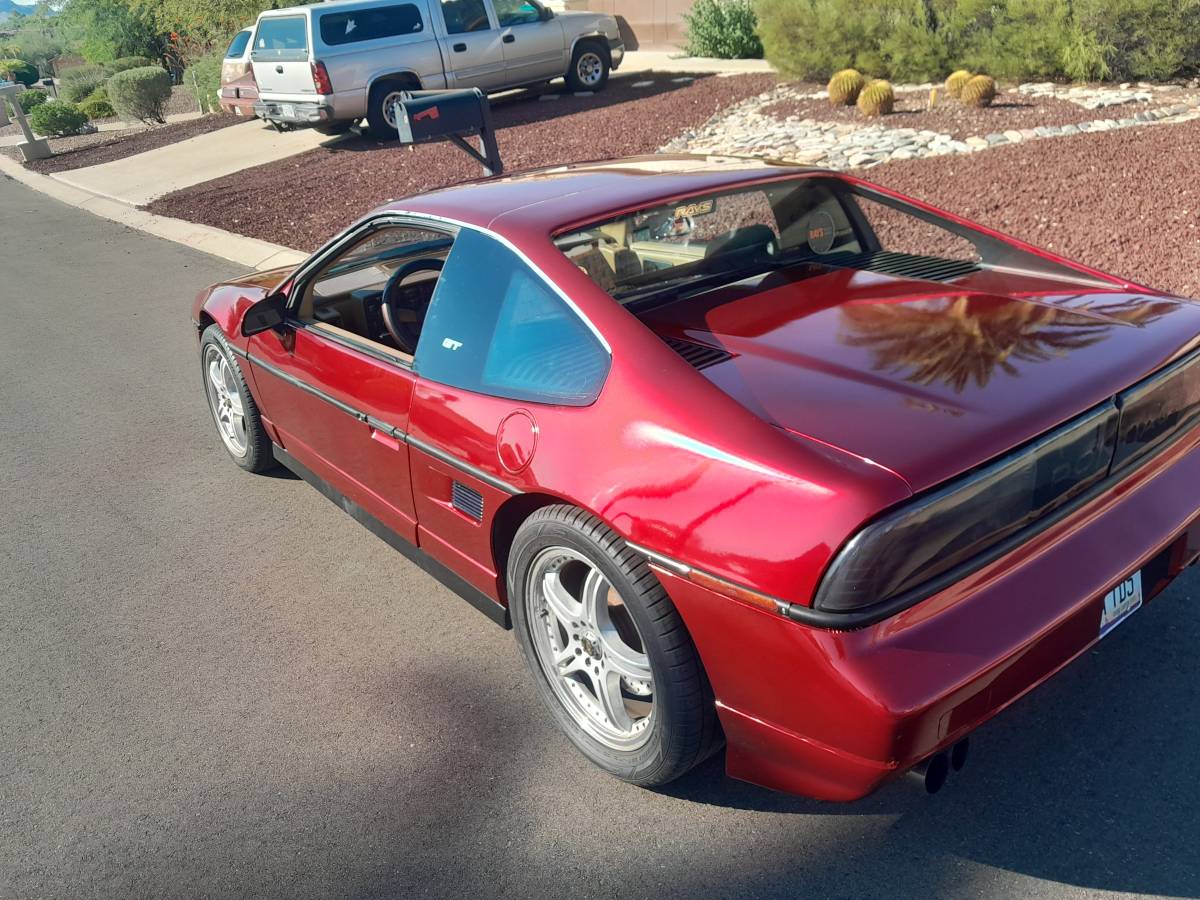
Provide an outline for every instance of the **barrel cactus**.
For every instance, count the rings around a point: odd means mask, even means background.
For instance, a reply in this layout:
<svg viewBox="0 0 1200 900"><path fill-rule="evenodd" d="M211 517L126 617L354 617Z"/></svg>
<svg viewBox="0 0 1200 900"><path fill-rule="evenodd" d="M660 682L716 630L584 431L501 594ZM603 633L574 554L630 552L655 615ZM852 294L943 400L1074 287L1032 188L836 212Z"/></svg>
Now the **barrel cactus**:
<svg viewBox="0 0 1200 900"><path fill-rule="evenodd" d="M859 94L857 101L857 107L864 116L871 117L890 114L893 110L894 104L894 93L892 85L887 80L877 79L866 85Z"/></svg>
<svg viewBox="0 0 1200 900"><path fill-rule="evenodd" d="M835 105L854 105L866 83L865 77L855 69L846 69L838 72L833 75L828 84L828 91L830 102Z"/></svg>
<svg viewBox="0 0 1200 900"><path fill-rule="evenodd" d="M994 81L991 77L984 75L976 75L963 85L960 97L965 104L976 107L990 106L996 95L996 86Z"/></svg>
<svg viewBox="0 0 1200 900"><path fill-rule="evenodd" d="M960 98L963 86L973 77L972 73L966 70L957 70L948 77L945 82L945 87L948 95L955 98Z"/></svg>

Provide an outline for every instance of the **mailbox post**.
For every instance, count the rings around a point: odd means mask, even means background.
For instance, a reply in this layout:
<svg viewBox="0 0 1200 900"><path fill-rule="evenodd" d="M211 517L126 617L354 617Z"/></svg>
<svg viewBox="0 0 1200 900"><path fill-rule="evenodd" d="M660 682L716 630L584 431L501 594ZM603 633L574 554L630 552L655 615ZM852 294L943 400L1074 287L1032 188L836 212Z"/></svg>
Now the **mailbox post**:
<svg viewBox="0 0 1200 900"><path fill-rule="evenodd" d="M25 161L48 158L52 155L46 140L36 138L31 130L23 110L18 100L18 95L26 89L20 83L12 84L0 82L0 119L7 124L7 114L5 110L5 100L11 105L14 115L25 137L25 142L17 145L20 150Z"/></svg>
<svg viewBox="0 0 1200 900"><path fill-rule="evenodd" d="M483 92L476 88L463 90L419 91L404 92L394 106L394 114L400 141L406 144L424 143L445 140L451 141L483 166L488 176L501 175L503 168L492 125L489 102ZM469 136L478 136L482 149L478 150L465 140Z"/></svg>

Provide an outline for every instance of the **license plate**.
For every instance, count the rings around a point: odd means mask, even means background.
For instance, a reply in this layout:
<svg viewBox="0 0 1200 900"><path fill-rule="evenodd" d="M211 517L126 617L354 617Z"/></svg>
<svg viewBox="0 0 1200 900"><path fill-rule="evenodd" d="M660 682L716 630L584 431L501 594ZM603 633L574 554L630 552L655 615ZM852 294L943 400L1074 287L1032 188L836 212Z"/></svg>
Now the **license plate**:
<svg viewBox="0 0 1200 900"><path fill-rule="evenodd" d="M1143 600L1141 571L1139 570L1108 592L1105 596L1101 612L1100 629L1100 637L1104 636L1134 612L1141 607Z"/></svg>
<svg viewBox="0 0 1200 900"><path fill-rule="evenodd" d="M296 114L294 105L290 104L283 104L281 107L282 115L287 118L295 118Z"/></svg>

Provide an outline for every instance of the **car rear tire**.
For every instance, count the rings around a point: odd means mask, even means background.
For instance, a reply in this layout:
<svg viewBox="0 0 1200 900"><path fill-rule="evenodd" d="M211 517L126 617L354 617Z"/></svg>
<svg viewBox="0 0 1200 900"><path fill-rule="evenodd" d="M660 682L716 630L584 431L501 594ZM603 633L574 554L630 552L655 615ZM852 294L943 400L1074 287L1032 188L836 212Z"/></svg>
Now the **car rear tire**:
<svg viewBox="0 0 1200 900"><path fill-rule="evenodd" d="M398 140L398 134L390 107L395 98L400 92L419 89L416 85L402 81L387 81L375 83L369 92L367 118L371 136L379 140Z"/></svg>
<svg viewBox="0 0 1200 900"><path fill-rule="evenodd" d="M509 555L508 590L515 633L540 695L558 725L581 752L597 766L623 780L643 786L660 786L681 776L712 753L722 740L712 693L693 642L671 600L644 559L597 518L575 507L556 505L537 510L518 529Z"/></svg>
<svg viewBox="0 0 1200 900"><path fill-rule="evenodd" d="M261 473L276 467L271 448L271 441L262 424L257 406L249 390L235 354L230 351L228 343L220 327L214 324L205 329L201 342L201 373L210 411L223 446L235 463L250 472Z"/></svg>
<svg viewBox="0 0 1200 900"><path fill-rule="evenodd" d="M605 49L593 42L584 42L577 45L565 78L568 88L573 91L597 91L603 88L608 81L610 70L609 56Z"/></svg>

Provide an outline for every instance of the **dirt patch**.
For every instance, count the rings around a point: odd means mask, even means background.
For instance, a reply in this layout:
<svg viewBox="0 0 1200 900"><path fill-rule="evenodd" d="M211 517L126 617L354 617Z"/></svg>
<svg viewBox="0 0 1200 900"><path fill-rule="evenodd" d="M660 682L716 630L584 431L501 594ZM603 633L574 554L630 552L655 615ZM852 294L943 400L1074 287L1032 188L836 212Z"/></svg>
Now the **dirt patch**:
<svg viewBox="0 0 1200 900"><path fill-rule="evenodd" d="M49 144L55 155L49 159L26 163L27 167L43 174L47 174L96 165L127 157L246 121L246 119L224 114L214 114L195 119L146 129L89 134L64 138L51 138ZM16 159L20 159L19 151L14 146L1 151Z"/></svg>
<svg viewBox="0 0 1200 900"><path fill-rule="evenodd" d="M950 156L884 164L863 173L866 178L1105 271L1184 296L1200 296L1200 190L1190 161L1200 140L1200 119L1180 124L1132 128L1003 146L968 156Z"/></svg>
<svg viewBox="0 0 1200 900"><path fill-rule="evenodd" d="M928 108L929 96L925 91L907 91L896 94L895 110L891 115L868 120L854 107L834 106L824 99L783 98L766 105L761 110L762 114L781 121L791 118L859 125L878 124L893 128L910 128L948 134L956 140L1010 130L1030 129L1040 126L1075 124L1107 117L1113 113L1086 109L1073 102L1050 97L1031 97L1013 93L1001 93L990 107L974 108L947 97L939 90L939 100L932 110ZM1130 108L1140 112L1147 105L1139 104Z"/></svg>
<svg viewBox="0 0 1200 900"><path fill-rule="evenodd" d="M480 168L460 151L446 144L405 147L365 137L354 137L289 158L185 189L156 200L147 207L151 212L191 220L299 249L311 250L356 218L386 201L479 176ZM701 125L715 113L773 87L774 75L719 77L669 75L661 74L615 78L603 92L588 96L550 92L551 100L525 94L493 102L493 114L501 154L508 172L540 166L653 152L682 131Z"/></svg>

